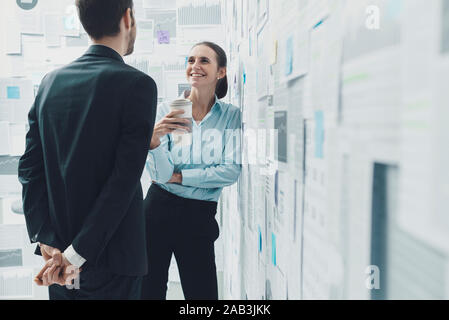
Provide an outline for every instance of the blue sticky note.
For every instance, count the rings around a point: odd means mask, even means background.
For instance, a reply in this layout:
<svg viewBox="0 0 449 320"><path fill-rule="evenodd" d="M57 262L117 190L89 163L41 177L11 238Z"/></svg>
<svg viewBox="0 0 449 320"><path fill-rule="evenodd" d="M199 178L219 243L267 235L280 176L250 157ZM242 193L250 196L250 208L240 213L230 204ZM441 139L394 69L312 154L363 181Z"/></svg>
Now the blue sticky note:
<svg viewBox="0 0 449 320"><path fill-rule="evenodd" d="M318 158L324 158L324 115L323 111L316 111L315 114L315 157Z"/></svg>
<svg viewBox="0 0 449 320"><path fill-rule="evenodd" d="M159 30L158 32L157 30L158 43L161 44L169 44L170 42L170 38L169 31L167 30Z"/></svg>
<svg viewBox="0 0 449 320"><path fill-rule="evenodd" d="M262 252L262 235L261 230L259 225L258 229L259 235L259 242L258 240L259 244L258 242L259 246L258 244L259 250L259 252Z"/></svg>
<svg viewBox="0 0 449 320"><path fill-rule="evenodd" d="M274 233L272 233L272 262L275 267L276 265L276 237Z"/></svg>
<svg viewBox="0 0 449 320"><path fill-rule="evenodd" d="M293 47L293 37L291 36L287 39L286 48L286 54L285 71L285 75L287 76L293 73L293 58L294 54Z"/></svg>
<svg viewBox="0 0 449 320"><path fill-rule="evenodd" d="M243 84L246 84L246 71L244 67L243 68L242 76L243 82Z"/></svg>
<svg viewBox="0 0 449 320"><path fill-rule="evenodd" d="M14 86L8 86L7 89L7 99L20 99L20 87Z"/></svg>

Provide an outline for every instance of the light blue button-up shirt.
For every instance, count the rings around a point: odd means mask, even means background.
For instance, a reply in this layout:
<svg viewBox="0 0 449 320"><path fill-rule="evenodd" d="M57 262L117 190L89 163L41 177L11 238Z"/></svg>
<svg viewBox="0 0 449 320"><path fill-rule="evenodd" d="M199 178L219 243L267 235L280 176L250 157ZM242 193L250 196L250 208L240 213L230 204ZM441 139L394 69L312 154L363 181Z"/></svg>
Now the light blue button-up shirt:
<svg viewBox="0 0 449 320"><path fill-rule="evenodd" d="M171 133L161 138L161 144L156 148L149 151L146 166L152 180L162 188L176 195L186 198L211 201L218 201L223 187L228 186L236 182L241 172L241 113L239 108L221 101L216 98L215 103L209 112L200 123L192 122L191 143L177 143ZM170 112L170 102L162 102L157 109L156 122L160 120ZM167 184L174 172L182 172L182 184ZM189 92L183 92L182 98L187 97Z"/></svg>

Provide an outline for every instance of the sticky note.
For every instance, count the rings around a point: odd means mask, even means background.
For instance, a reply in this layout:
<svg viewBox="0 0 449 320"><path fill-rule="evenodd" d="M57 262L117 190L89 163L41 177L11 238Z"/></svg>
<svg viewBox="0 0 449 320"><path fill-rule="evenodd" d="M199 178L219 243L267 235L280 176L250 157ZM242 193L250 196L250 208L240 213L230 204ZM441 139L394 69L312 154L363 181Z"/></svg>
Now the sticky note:
<svg viewBox="0 0 449 320"><path fill-rule="evenodd" d="M315 157L318 158L324 158L324 115L323 111L316 111L315 114Z"/></svg>
<svg viewBox="0 0 449 320"><path fill-rule="evenodd" d="M272 262L275 267L276 265L276 237L274 233L272 233Z"/></svg>
<svg viewBox="0 0 449 320"><path fill-rule="evenodd" d="M273 43L273 44L270 57L270 64L272 65L276 64L277 60L277 56L278 42L276 39Z"/></svg>
<svg viewBox="0 0 449 320"><path fill-rule="evenodd" d="M8 86L7 89L7 99L20 99L20 87L16 86Z"/></svg>
<svg viewBox="0 0 449 320"><path fill-rule="evenodd" d="M246 71L244 65L243 67L242 76L243 84L246 84Z"/></svg>
<svg viewBox="0 0 449 320"><path fill-rule="evenodd" d="M158 43L161 44L169 44L170 42L170 38L169 31L167 30L159 30L158 32L157 30Z"/></svg>
<svg viewBox="0 0 449 320"><path fill-rule="evenodd" d="M249 56L252 56L252 44L253 46L252 42L252 38L250 34L249 39Z"/></svg>
<svg viewBox="0 0 449 320"><path fill-rule="evenodd" d="M285 70L285 75L287 76L293 73L293 55L294 54L293 49L293 36L290 36L287 40L286 47L286 51Z"/></svg>

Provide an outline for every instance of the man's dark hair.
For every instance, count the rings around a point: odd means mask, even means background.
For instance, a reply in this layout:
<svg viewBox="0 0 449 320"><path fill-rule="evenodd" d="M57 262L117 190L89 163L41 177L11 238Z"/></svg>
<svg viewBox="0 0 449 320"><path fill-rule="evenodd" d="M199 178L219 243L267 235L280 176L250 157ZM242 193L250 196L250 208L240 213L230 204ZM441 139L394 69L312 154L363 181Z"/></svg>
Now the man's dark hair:
<svg viewBox="0 0 449 320"><path fill-rule="evenodd" d="M133 9L133 0L76 0L76 4L80 20L85 30L89 35L92 38L96 40L100 39L106 36L116 36L120 31L120 23L121 19L128 8Z"/></svg>

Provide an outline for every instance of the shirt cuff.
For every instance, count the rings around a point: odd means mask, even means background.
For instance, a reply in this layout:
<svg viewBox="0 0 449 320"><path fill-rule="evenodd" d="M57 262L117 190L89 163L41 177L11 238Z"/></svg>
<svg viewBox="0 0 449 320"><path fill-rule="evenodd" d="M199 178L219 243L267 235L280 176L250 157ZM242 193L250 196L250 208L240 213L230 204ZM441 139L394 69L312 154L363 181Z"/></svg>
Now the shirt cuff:
<svg viewBox="0 0 449 320"><path fill-rule="evenodd" d="M149 154L150 154L154 157L156 157L164 154L162 144L163 143L159 144L159 146L153 149L149 150Z"/></svg>
<svg viewBox="0 0 449 320"><path fill-rule="evenodd" d="M148 159L154 168L154 169L157 173L156 163L157 164L165 163L167 161L166 158L167 157L162 146L160 144L158 147L152 150L149 150Z"/></svg>
<svg viewBox="0 0 449 320"><path fill-rule="evenodd" d="M76 267L80 268L86 261L86 259L85 259L78 254L74 249L72 245L71 245L64 251L64 255L67 260L73 265Z"/></svg>
<svg viewBox="0 0 449 320"><path fill-rule="evenodd" d="M198 184L198 180L200 180L200 175L203 170L201 169L183 169L185 170L181 170L182 178L182 185L187 186L196 187Z"/></svg>

